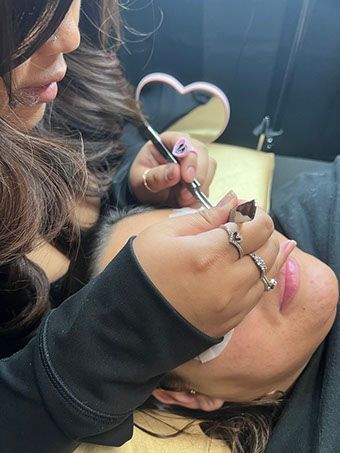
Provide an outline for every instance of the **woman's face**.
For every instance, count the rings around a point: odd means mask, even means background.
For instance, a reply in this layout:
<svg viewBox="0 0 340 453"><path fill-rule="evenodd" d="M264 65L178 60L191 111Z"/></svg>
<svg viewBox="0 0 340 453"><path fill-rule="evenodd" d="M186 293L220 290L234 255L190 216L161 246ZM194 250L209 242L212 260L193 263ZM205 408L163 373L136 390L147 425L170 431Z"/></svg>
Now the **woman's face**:
<svg viewBox="0 0 340 453"><path fill-rule="evenodd" d="M174 371L199 393L227 401L249 401L276 390L286 391L294 382L308 362L313 353L328 333L334 320L338 298L338 282L332 270L316 258L296 248L277 278L279 284L273 291L265 292L257 305L236 328L230 341L220 356L205 364L193 359L178 368ZM140 214L124 219L115 226L100 263L102 269L125 243L128 237L139 232L151 224L161 221L168 217L169 211L157 211ZM286 239L276 232L281 242Z"/></svg>
<svg viewBox="0 0 340 453"><path fill-rule="evenodd" d="M285 391L293 384L310 359L313 353L328 333L334 321L338 299L338 282L332 270L326 265L314 257L296 248L277 277L279 284L275 290L264 293L260 301L236 328L229 343L219 357L205 364L193 359L174 371L185 380L198 392L227 401L249 401L276 390ZM277 233L281 242L286 239Z"/></svg>
<svg viewBox="0 0 340 453"><path fill-rule="evenodd" d="M27 60L13 71L13 93L18 95L23 102L14 106L9 106L7 92L3 82L0 78L0 115L5 118L12 124L21 129L32 129L43 117L47 103L53 101L57 95L58 88L57 84L65 75L67 68L63 55L73 51L79 46L80 42L79 23L81 0L74 0L66 16L53 36Z"/></svg>

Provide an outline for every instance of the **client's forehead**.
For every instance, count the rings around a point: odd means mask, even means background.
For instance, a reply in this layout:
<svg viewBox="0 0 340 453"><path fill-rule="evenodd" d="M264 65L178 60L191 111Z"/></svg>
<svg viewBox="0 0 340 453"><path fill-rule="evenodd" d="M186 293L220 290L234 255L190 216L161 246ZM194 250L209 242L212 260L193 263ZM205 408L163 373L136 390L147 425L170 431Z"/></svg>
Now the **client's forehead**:
<svg viewBox="0 0 340 453"><path fill-rule="evenodd" d="M157 209L159 210L148 211L132 215L128 215L112 226L111 230L107 236L104 247L102 249L101 255L98 259L98 265L100 269L103 269L118 253L124 246L130 237L137 235L150 226L163 221L169 218L169 215L172 211L168 209Z"/></svg>
<svg viewBox="0 0 340 453"><path fill-rule="evenodd" d="M168 219L170 214L173 211L169 209L155 209L155 210L143 212L125 217L123 219L116 223L112 232L112 235L116 241L122 238L126 240L128 238L134 235L137 235L145 229L150 226L158 223Z"/></svg>

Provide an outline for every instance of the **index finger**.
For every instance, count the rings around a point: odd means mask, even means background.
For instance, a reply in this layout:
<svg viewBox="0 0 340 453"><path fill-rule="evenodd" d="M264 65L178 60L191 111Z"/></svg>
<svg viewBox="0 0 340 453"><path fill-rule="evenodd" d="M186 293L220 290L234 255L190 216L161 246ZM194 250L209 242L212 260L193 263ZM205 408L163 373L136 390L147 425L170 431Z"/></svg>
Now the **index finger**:
<svg viewBox="0 0 340 453"><path fill-rule="evenodd" d="M274 230L274 224L270 216L261 208L257 208L255 216L253 220L241 224L227 223L221 228L226 230L224 234L227 234L227 240L234 250L233 254L236 260L239 258L239 253L236 247L230 243L227 230L236 231L238 232L241 238L240 246L243 250L243 254L248 254L262 247L268 240L271 236Z"/></svg>

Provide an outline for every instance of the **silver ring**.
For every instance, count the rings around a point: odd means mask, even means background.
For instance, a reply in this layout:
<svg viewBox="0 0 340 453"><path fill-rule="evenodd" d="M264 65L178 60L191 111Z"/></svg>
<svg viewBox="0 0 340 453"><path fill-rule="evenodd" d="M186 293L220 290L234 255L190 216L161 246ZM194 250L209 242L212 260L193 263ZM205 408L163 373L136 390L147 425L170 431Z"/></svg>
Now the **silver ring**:
<svg viewBox="0 0 340 453"><path fill-rule="evenodd" d="M278 283L274 278L270 279L268 277L266 274L267 272L267 266L264 260L261 256L257 255L254 253L250 253L249 255L255 263L259 270L261 275L260 278L263 283L265 287L265 291L269 291L274 289L277 285Z"/></svg>
<svg viewBox="0 0 340 453"><path fill-rule="evenodd" d="M263 275L261 279L264 284L265 288L265 292L266 291L274 290L278 283L274 278L270 279L265 275Z"/></svg>
<svg viewBox="0 0 340 453"><path fill-rule="evenodd" d="M261 256L257 255L254 253L249 253L249 255L255 263L259 270L260 270L261 277L262 279L265 275L267 271L267 267L265 262L263 258Z"/></svg>
<svg viewBox="0 0 340 453"><path fill-rule="evenodd" d="M243 238L242 236L237 229L236 224L235 225L235 230L231 229L229 225L228 224L225 224L221 225L222 230L223 229L228 233L228 237L229 243L233 245L237 250L239 254L239 258L242 258L244 254L243 247L242 249L241 243L243 242Z"/></svg>

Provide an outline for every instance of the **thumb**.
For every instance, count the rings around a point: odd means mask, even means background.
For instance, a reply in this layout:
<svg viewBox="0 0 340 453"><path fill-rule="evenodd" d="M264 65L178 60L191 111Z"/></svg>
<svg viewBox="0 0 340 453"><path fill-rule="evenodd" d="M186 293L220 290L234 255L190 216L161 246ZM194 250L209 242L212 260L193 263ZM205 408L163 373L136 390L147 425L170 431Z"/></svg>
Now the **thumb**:
<svg viewBox="0 0 340 453"><path fill-rule="evenodd" d="M212 230L219 227L223 224L227 222L231 208L237 205L237 199L223 206L208 209L200 210L193 214L172 218L162 224L167 230L170 235L175 236L186 236L195 235Z"/></svg>
<svg viewBox="0 0 340 453"><path fill-rule="evenodd" d="M172 187L176 185L180 180L180 170L179 165L175 164L163 164L150 169L147 173L147 185L149 189L153 192L160 192L164 190Z"/></svg>

